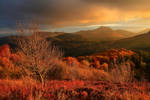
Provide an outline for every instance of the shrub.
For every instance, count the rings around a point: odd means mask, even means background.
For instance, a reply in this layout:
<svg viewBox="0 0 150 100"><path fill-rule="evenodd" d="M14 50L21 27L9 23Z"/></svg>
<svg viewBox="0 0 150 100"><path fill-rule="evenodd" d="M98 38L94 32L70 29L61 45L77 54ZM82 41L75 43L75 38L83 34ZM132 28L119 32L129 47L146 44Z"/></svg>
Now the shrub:
<svg viewBox="0 0 150 100"><path fill-rule="evenodd" d="M130 63L124 63L120 65L116 65L109 73L110 77L110 81L115 82L129 82L133 81L133 78L134 74L132 69L131 68Z"/></svg>

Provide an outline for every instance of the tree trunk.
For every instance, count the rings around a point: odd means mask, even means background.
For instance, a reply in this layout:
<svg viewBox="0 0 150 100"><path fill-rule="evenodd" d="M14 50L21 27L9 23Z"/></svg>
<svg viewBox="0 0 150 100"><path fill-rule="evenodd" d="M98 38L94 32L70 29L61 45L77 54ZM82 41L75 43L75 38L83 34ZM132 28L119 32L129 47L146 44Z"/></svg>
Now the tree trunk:
<svg viewBox="0 0 150 100"><path fill-rule="evenodd" d="M42 83L42 89L44 87L45 83L43 76L42 77L41 73L39 73L40 79L41 85Z"/></svg>

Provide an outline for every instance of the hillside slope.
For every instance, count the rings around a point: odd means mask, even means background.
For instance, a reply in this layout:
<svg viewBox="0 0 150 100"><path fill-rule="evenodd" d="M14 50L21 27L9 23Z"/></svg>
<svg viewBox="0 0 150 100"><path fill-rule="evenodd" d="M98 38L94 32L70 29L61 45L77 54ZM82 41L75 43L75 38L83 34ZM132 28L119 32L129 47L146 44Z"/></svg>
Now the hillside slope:
<svg viewBox="0 0 150 100"><path fill-rule="evenodd" d="M113 43L112 46L113 47L121 48L136 49L146 49L144 50L150 49L150 32L140 35L125 39L119 40Z"/></svg>

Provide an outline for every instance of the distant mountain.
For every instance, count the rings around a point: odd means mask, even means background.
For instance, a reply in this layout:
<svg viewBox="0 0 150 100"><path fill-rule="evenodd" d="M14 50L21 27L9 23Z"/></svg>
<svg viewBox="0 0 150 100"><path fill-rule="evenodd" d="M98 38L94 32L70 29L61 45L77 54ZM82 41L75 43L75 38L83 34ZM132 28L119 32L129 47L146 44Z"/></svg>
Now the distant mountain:
<svg viewBox="0 0 150 100"><path fill-rule="evenodd" d="M128 31L122 30L114 30L108 27L101 27L93 30L81 31L73 33L58 33L58 35L50 36L48 37L51 38L56 38L61 40L61 39L65 41L69 41L67 40L72 41L70 40L77 41L96 41L94 42L99 41L99 42L110 41L117 40L130 37L134 36L137 34ZM49 33L47 34L51 34L51 35L55 33ZM43 32L42 35L44 35Z"/></svg>
<svg viewBox="0 0 150 100"><path fill-rule="evenodd" d="M133 49L137 49L150 50L150 32L143 34L129 38L124 39L116 41L112 44L112 47L123 48Z"/></svg>
<svg viewBox="0 0 150 100"><path fill-rule="evenodd" d="M130 37L137 35L135 33L123 30L114 30L108 27L101 27L94 30L82 31L80 31L75 33L75 34L79 34L80 35L88 40L95 41L106 41L117 40Z"/></svg>

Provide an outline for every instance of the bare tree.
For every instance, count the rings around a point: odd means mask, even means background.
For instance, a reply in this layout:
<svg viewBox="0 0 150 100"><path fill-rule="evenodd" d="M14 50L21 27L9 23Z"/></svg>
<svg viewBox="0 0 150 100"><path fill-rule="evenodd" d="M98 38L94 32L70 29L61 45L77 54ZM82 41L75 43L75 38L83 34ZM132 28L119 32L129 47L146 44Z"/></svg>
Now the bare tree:
<svg viewBox="0 0 150 100"><path fill-rule="evenodd" d="M30 28L30 33L31 31L32 36L26 36L25 38L19 39L18 44L19 42L19 46L21 49L22 53L19 53L19 54L23 59L20 64L26 71L27 75L33 77L38 77L38 79L43 83L41 84L45 84L45 79L46 81L48 71L53 67L56 65L56 60L59 60L61 58L62 54L56 46L52 46L47 40L43 39L40 37L38 35L39 28L38 28L37 24L32 24ZM23 33L24 36L24 31L20 31L18 32L23 32ZM21 30L24 28L20 28ZM22 33L18 33L21 34L22 34Z"/></svg>

